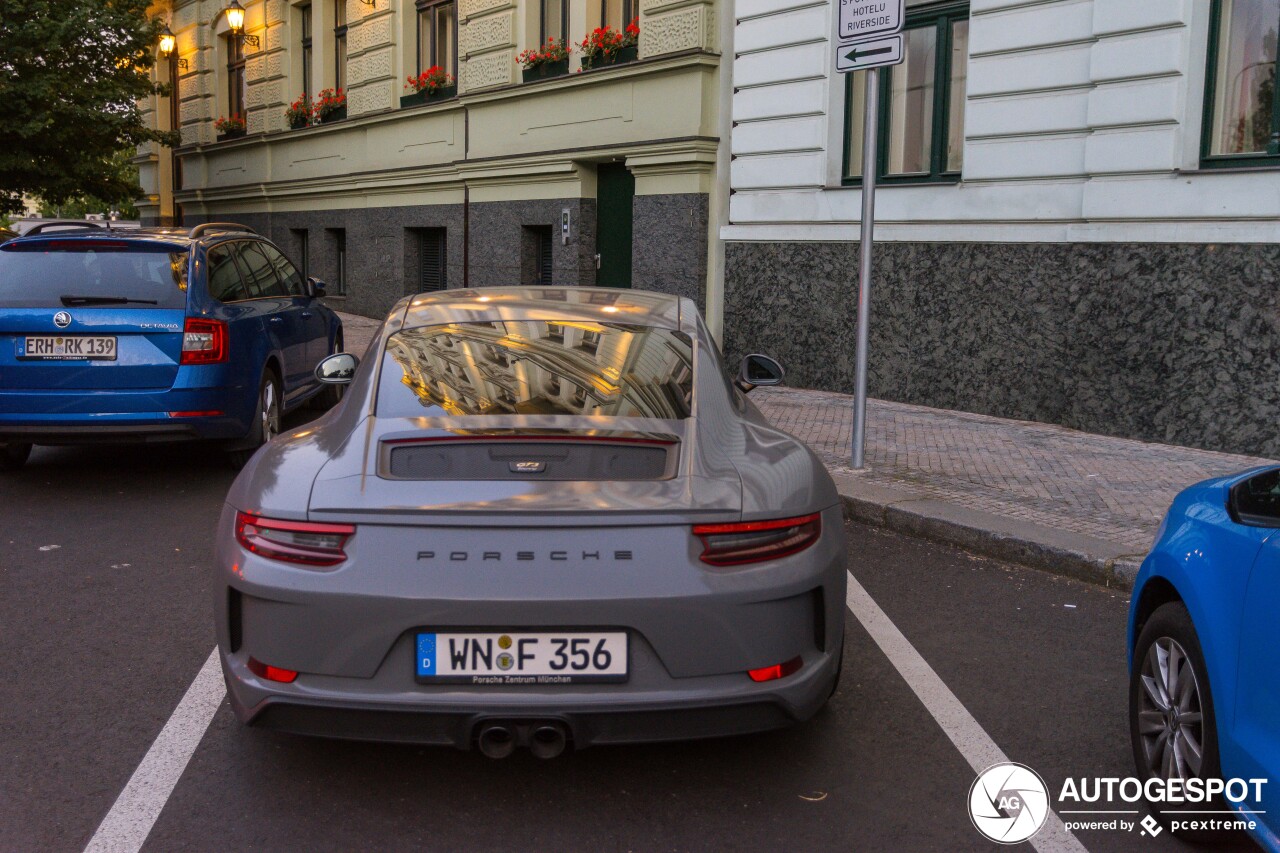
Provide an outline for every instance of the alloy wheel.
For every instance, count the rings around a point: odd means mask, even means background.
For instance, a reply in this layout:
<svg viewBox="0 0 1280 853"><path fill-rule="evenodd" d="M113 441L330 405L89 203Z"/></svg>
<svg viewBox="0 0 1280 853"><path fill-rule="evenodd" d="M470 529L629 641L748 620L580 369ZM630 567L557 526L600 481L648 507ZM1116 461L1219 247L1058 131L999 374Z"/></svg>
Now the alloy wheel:
<svg viewBox="0 0 1280 853"><path fill-rule="evenodd" d="M1149 648L1142 664L1138 727L1147 769L1154 776L1166 779L1186 779L1200 776L1203 761L1204 717L1199 680L1190 659L1182 646L1170 637L1159 637Z"/></svg>
<svg viewBox="0 0 1280 853"><path fill-rule="evenodd" d="M275 382L269 379L263 385L261 402L262 434L263 443L268 442L278 434L280 423L280 414Z"/></svg>

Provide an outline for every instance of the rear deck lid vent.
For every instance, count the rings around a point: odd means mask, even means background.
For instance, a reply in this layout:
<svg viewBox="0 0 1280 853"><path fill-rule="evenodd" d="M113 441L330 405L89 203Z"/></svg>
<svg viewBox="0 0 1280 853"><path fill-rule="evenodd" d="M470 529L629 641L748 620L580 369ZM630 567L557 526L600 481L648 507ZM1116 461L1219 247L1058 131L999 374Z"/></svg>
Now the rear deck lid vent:
<svg viewBox="0 0 1280 853"><path fill-rule="evenodd" d="M669 479L675 475L679 444L673 439L627 439L557 436L519 437L451 436L443 438L403 439L384 441L381 448L380 473L384 478L412 480L541 480L564 481L636 481Z"/></svg>

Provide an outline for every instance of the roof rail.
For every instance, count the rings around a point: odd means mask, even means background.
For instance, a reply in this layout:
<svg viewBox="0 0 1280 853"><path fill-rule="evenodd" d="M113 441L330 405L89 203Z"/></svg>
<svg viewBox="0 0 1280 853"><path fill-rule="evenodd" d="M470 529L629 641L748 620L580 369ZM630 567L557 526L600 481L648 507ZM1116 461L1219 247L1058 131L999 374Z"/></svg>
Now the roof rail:
<svg viewBox="0 0 1280 853"><path fill-rule="evenodd" d="M103 226L88 220L82 222L76 221L53 221L38 224L24 232L21 236L29 236L41 233L42 231L54 228L59 228L69 230L82 229L101 230Z"/></svg>
<svg viewBox="0 0 1280 853"><path fill-rule="evenodd" d="M198 237L207 231L216 231L243 232L253 234L258 233L250 228L241 224L225 222L210 222L194 226L188 233L188 237L193 239Z"/></svg>

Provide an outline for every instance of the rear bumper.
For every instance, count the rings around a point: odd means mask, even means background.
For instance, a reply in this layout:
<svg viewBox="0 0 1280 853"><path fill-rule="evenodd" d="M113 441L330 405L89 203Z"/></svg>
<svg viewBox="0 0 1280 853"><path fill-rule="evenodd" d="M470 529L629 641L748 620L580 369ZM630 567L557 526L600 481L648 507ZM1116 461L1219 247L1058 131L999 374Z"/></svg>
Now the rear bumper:
<svg viewBox="0 0 1280 853"><path fill-rule="evenodd" d="M474 745L479 729L487 723L528 724L554 721L564 726L574 747L679 741L755 733L782 728L810 719L824 705L835 684L839 663L838 654L818 655L798 673L778 681L776 687L755 684L749 694L739 689L716 691L690 688L685 698L665 697L646 701L641 697L564 697L515 706L508 702L484 700L476 697L460 705L457 701L437 704L417 703L411 707L366 702L288 698L246 683L224 656L223 665L231 704L238 718L249 725L295 734L327 738L436 745L468 749ZM265 696L254 706L244 704L248 697Z"/></svg>
<svg viewBox="0 0 1280 853"><path fill-rule="evenodd" d="M157 443L192 440L200 437L194 424L178 424L156 423L152 424L67 426L63 425L24 426L8 425L0 422L0 443L25 443L49 445L116 444Z"/></svg>
<svg viewBox="0 0 1280 853"><path fill-rule="evenodd" d="M573 527L518 529L411 528L379 537L372 528L360 528L348 544L349 563L332 571L314 571L280 564L243 550L230 534L234 512L228 507L218 530L215 613L221 660L233 706L243 722L299 733L364 740L388 740L469 746L481 721L555 721L564 725L577 745L677 740L762 731L810 718L827 701L839 667L845 615L846 553L839 505L823 511L823 539L803 552L743 570L712 570L697 561L695 540L688 527ZM615 684L419 684L414 677L416 632L454 627L459 630L622 630L628 634L628 681ZM515 540L534 550L526 562L444 561L402 559L396 536L438 547L462 547L472 534L498 549ZM747 671L795 659L803 660L799 672L771 681L755 683ZM249 669L249 657L300 673L292 684L265 680ZM634 550L634 561L610 565L593 559L606 543ZM537 547L548 540L588 551L582 560Z"/></svg>
<svg viewBox="0 0 1280 853"><path fill-rule="evenodd" d="M199 439L233 439L243 437L249 430L252 412L246 412L243 389L222 387L137 391L73 391L0 390L0 442L23 442L39 444L78 444L154 442ZM219 415L173 416L171 412L219 412Z"/></svg>

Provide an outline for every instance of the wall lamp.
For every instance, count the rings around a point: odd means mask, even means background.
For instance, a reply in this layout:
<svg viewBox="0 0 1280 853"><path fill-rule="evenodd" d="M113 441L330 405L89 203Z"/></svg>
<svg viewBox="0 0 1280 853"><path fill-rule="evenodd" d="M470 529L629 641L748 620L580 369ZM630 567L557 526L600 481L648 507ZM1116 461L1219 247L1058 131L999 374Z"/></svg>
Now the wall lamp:
<svg viewBox="0 0 1280 853"><path fill-rule="evenodd" d="M230 4L223 10L231 33L243 42L256 48L260 48L260 38L255 35L244 35L244 24L245 10L237 0L231 0Z"/></svg>
<svg viewBox="0 0 1280 853"><path fill-rule="evenodd" d="M162 58L167 60L172 59L176 46L176 37L166 23L159 34L159 52ZM188 60L184 58L177 58L175 61L177 66L182 70L186 70L190 67Z"/></svg>

